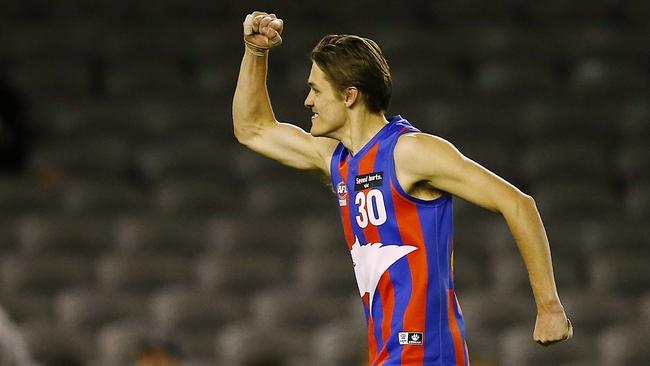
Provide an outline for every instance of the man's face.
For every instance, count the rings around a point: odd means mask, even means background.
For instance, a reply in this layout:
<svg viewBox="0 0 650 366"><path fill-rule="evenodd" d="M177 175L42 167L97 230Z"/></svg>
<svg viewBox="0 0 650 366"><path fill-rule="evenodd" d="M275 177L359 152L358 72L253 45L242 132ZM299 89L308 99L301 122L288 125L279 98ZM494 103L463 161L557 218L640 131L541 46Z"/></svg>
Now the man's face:
<svg viewBox="0 0 650 366"><path fill-rule="evenodd" d="M313 136L322 136L335 137L335 132L344 125L346 116L346 108L344 100L340 92L334 89L326 77L323 71L313 62L308 81L310 88L309 93L304 103L305 107L309 109L314 113L311 118L312 124L310 132Z"/></svg>

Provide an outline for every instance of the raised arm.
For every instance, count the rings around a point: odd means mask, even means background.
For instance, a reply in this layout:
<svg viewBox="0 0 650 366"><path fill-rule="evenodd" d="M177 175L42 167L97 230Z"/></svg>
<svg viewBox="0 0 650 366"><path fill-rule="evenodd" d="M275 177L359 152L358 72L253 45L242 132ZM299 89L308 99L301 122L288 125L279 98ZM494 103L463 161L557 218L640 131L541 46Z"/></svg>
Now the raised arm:
<svg viewBox="0 0 650 366"><path fill-rule="evenodd" d="M233 102L233 121L234 133L239 142L259 153L284 164L299 169L318 170L329 176L329 161L337 142L327 138L316 138L293 124L278 122L275 117L271 105L266 84L268 57L269 49L279 46L282 42L281 35L283 28L283 21L272 14L261 12L254 12L246 17L244 24L244 35L245 49Z"/></svg>
<svg viewBox="0 0 650 366"><path fill-rule="evenodd" d="M536 342L545 345L568 339L572 336L572 328L565 314L556 289L548 240L542 221L533 198L525 194L501 178L464 156L450 143L438 137L421 133L402 136L395 149L395 157L398 180L406 184L416 183L425 184L434 189L448 192L489 210L500 213L505 219L516 242L527 269L537 308L537 318L533 337Z"/></svg>

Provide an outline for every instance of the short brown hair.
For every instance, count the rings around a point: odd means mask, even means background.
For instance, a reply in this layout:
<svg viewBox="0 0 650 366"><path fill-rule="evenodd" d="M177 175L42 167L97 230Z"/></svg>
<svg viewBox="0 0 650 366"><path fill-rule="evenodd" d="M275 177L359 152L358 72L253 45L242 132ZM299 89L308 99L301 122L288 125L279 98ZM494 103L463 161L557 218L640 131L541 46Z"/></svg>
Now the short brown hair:
<svg viewBox="0 0 650 366"><path fill-rule="evenodd" d="M374 112L382 112L387 109L392 92L392 81L388 64L379 46L373 40L353 35L327 35L321 39L311 52L311 58L325 74L336 90L341 92L352 85L361 91L368 109Z"/></svg>

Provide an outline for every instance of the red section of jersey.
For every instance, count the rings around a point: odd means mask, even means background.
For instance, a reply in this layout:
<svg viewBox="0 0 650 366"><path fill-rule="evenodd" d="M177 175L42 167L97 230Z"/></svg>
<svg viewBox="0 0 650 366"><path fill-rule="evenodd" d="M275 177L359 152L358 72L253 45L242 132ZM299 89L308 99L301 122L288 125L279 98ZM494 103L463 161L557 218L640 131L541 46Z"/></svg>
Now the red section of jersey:
<svg viewBox="0 0 650 366"><path fill-rule="evenodd" d="M351 250L355 240L351 225L350 209L351 199L351 195L352 194L348 193L346 205L341 207L342 215L342 220L345 238L348 245L348 250ZM347 158L344 163L339 166L339 170L344 183L347 178L349 165Z"/></svg>
<svg viewBox="0 0 650 366"><path fill-rule="evenodd" d="M457 323L455 309L455 299L456 297L454 292L451 288L448 293L448 316L449 326L452 334L455 353L456 359L456 365L465 365L465 349L464 344L460 330Z"/></svg>
<svg viewBox="0 0 650 366"><path fill-rule="evenodd" d="M386 271L382 276L379 283L378 288L382 303L384 316L382 322L382 337L384 345L377 358L377 365L380 365L388 359L389 355L387 345L391 332L391 326L393 318L392 318L394 310L395 294L389 271Z"/></svg>
<svg viewBox="0 0 650 366"><path fill-rule="evenodd" d="M368 319L368 334L369 356L370 360L374 359L377 351L377 344L374 335L374 322L371 316ZM369 293L367 292L363 295L362 300L366 307L369 308Z"/></svg>
<svg viewBox="0 0 650 366"><path fill-rule="evenodd" d="M395 211L395 216L403 243L418 248L407 257L411 273L413 286L410 300L404 316L404 331L417 332L425 332L426 316L428 268L424 238L420 224L420 220L416 204L400 196L391 182L391 190ZM423 364L424 354L424 347L404 345L402 356L402 363L418 365Z"/></svg>

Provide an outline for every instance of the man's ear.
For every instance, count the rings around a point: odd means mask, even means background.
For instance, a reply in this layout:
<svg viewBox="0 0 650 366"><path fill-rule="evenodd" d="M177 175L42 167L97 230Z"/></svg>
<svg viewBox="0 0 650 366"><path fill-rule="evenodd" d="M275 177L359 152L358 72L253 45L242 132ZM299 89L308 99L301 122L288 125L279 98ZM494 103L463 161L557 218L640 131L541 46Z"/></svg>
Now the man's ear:
<svg viewBox="0 0 650 366"><path fill-rule="evenodd" d="M349 87L345 89L344 94L344 100L346 107L350 107L354 105L359 98L360 98L359 91L356 87Z"/></svg>

